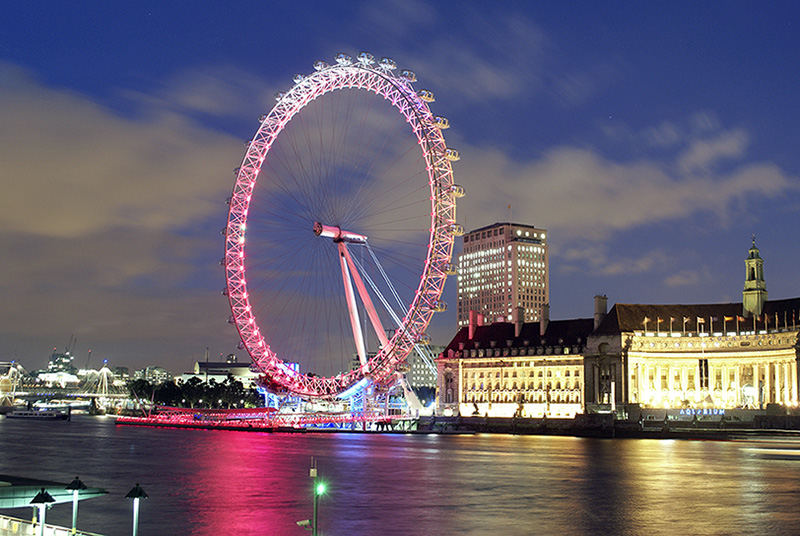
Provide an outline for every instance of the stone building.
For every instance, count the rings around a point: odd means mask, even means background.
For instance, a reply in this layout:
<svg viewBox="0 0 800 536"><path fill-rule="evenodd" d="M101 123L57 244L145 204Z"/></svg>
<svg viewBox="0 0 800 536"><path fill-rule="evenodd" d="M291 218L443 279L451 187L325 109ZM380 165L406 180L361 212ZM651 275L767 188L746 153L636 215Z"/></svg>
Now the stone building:
<svg viewBox="0 0 800 536"><path fill-rule="evenodd" d="M671 408L741 408L760 409L771 403L794 408L798 403L798 375L800 298L768 301L762 261L754 240L745 262L746 272L742 303L675 305L616 304L604 317L590 339L585 353L586 397L588 407L610 404L613 391L615 404L638 404L644 407Z"/></svg>
<svg viewBox="0 0 800 536"><path fill-rule="evenodd" d="M476 312L468 327L461 329L437 360L439 368L439 408L466 415L514 416L567 415L583 412L604 411L633 404L646 408L699 410L764 409L770 403L790 408L798 406L798 362L800 358L800 298L768 301L762 259L754 242L748 253L742 302L682 305L638 304L616 304L608 311L606 296L595 296L593 319L548 321L546 314L541 323L499 322L483 327Z"/></svg>
<svg viewBox="0 0 800 536"><path fill-rule="evenodd" d="M539 417L546 416L571 417L583 411L584 399L583 353L593 326L593 319L581 319L549 321L545 307L545 316L540 322L524 323L521 308L514 311L514 322L499 322L483 325L482 316L473 312L468 326L461 328L437 360L439 404L439 411L469 416L474 415L497 417Z"/></svg>

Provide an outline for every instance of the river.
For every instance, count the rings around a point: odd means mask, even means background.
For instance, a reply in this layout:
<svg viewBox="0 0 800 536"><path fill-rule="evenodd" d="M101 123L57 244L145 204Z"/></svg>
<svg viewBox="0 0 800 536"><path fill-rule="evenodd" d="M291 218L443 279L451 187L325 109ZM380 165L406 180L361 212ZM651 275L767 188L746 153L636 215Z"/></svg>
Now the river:
<svg viewBox="0 0 800 536"><path fill-rule="evenodd" d="M219 535L310 535L295 522L311 517L311 481L308 476L310 457L315 456L328 489L320 502L320 528L323 535L635 535L800 534L800 441L775 439L730 441L650 440L497 435L312 434L279 434L115 426L112 418L75 416L71 422L32 422L0 418L0 473L68 482L77 474L88 485L108 489L109 495L80 503L79 528L111 536L131 534L131 503L123 496L138 481L150 496L140 505L140 536ZM70 524L71 505L59 504L47 512L48 523ZM28 519L30 509L4 511Z"/></svg>

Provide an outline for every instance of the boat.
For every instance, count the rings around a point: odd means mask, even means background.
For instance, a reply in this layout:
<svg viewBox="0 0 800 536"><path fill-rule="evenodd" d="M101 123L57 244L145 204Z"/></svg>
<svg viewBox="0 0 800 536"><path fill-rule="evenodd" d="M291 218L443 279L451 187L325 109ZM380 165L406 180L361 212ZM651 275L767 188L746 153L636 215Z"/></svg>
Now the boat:
<svg viewBox="0 0 800 536"><path fill-rule="evenodd" d="M71 416L71 412L69 411L65 412L53 410L15 410L6 414L6 418L13 419L49 420L70 420Z"/></svg>

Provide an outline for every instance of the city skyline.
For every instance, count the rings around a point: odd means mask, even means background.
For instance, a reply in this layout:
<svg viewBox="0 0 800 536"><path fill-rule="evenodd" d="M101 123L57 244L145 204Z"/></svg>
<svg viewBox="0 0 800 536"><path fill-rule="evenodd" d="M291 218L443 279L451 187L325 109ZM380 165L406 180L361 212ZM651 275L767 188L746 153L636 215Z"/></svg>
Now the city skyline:
<svg viewBox="0 0 800 536"><path fill-rule="evenodd" d="M454 177L468 192L458 205L458 220L467 231L507 220L549 229L551 318L592 317L592 295L607 294L610 303L707 303L740 300L744 278L743 263L753 232L765 263L765 280L772 300L798 296L795 267L800 256L789 231L798 224L800 158L794 148L791 128L800 118L793 96L800 75L791 53L798 44L790 22L799 9L789 2L756 7L751 4L653 6L485 4L363 3L342 5L288 6L211 6L193 12L176 5L140 4L126 9L97 3L78 10L65 5L12 5L0 27L0 130L4 196L0 242L6 262L0 264L5 306L0 309L0 360L20 359L29 369L44 366L52 350L77 335L76 355L136 369L154 363L180 372L205 355L237 353L238 334L229 324L220 259L226 204L245 139L253 135L256 118L272 106L274 92L290 88L294 74L310 71L315 60L366 50L416 71L422 87L436 93L435 109L451 121L446 141L461 152ZM434 343L445 344L456 330L456 280L449 278L445 291L450 310L437 315L430 330Z"/></svg>

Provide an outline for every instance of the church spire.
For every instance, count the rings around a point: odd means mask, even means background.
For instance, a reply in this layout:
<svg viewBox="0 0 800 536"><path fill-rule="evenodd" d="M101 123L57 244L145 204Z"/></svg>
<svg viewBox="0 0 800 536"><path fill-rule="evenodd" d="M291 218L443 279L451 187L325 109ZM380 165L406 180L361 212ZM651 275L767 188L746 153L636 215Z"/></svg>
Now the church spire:
<svg viewBox="0 0 800 536"><path fill-rule="evenodd" d="M752 236L752 245L745 260L746 273L745 282L743 293L743 315L747 317L753 315L757 316L761 315L764 304L767 300L767 295L766 284L764 278L763 265L764 261L761 257L755 242L755 235Z"/></svg>

